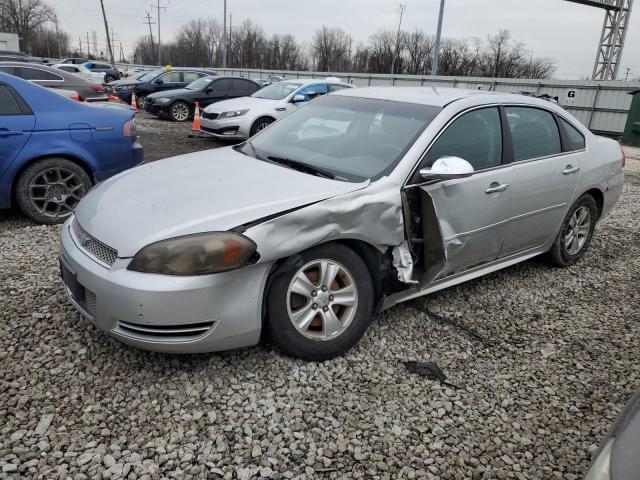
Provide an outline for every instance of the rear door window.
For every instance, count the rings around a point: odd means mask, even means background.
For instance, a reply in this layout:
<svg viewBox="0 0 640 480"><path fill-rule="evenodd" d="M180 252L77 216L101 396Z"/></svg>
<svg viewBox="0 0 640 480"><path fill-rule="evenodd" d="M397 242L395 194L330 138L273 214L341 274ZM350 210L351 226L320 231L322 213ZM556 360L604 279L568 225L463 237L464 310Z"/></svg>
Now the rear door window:
<svg viewBox="0 0 640 480"><path fill-rule="evenodd" d="M190 83L197 80L202 77L206 75L205 74L198 72L183 72L183 82Z"/></svg>
<svg viewBox="0 0 640 480"><path fill-rule="evenodd" d="M27 67L17 67L17 76L27 80L46 81L63 81L62 77L51 72L35 68Z"/></svg>
<svg viewBox="0 0 640 480"><path fill-rule="evenodd" d="M183 80L181 79L182 75L182 72L170 72L168 73L163 75L159 78L164 82L162 83L179 83Z"/></svg>
<svg viewBox="0 0 640 480"><path fill-rule="evenodd" d="M15 98L6 86L0 84L0 115L17 115L21 113L20 107Z"/></svg>
<svg viewBox="0 0 640 480"><path fill-rule="evenodd" d="M572 151L581 150L585 148L585 138L581 132L570 123L562 118L558 117L561 125L565 132L567 141L565 147L565 151Z"/></svg>
<svg viewBox="0 0 640 480"><path fill-rule="evenodd" d="M329 92L333 92L348 88L349 88L349 86L340 84L329 84L328 86Z"/></svg>
<svg viewBox="0 0 640 480"><path fill-rule="evenodd" d="M526 107L505 107L505 111L509 128L510 128L514 152L514 161L520 161L558 154L562 152L560 134L553 116L550 112L538 108Z"/></svg>
<svg viewBox="0 0 640 480"><path fill-rule="evenodd" d="M223 79L225 78L217 80L213 85L214 85L214 91L217 93L222 93L231 92L233 88L233 84L232 79Z"/></svg>
<svg viewBox="0 0 640 480"><path fill-rule="evenodd" d="M423 166L430 168L436 160L443 157L452 156L462 158L471 164L476 171L501 165L502 161L502 135L500 114L498 108L491 107L471 111L460 116L448 127L436 141L427 154L426 161Z"/></svg>

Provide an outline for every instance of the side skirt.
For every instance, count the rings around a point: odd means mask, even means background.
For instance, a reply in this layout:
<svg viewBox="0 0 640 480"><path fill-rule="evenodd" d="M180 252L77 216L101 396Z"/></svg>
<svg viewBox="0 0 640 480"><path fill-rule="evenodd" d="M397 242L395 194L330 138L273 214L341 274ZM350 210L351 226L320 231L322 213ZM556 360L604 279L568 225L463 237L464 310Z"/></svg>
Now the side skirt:
<svg viewBox="0 0 640 480"><path fill-rule="evenodd" d="M407 291L400 292L385 298L379 311L383 311L399 303L423 296L485 275L508 267L526 260L546 252L548 249L546 245L542 245L495 261L460 273L434 282L421 289L411 289Z"/></svg>

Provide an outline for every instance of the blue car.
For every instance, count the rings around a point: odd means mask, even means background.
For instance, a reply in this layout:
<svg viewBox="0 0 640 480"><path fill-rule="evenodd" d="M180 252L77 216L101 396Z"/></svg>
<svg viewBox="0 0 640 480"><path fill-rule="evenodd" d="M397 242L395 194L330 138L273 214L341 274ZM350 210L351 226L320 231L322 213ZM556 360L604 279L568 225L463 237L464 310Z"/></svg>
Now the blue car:
<svg viewBox="0 0 640 480"><path fill-rule="evenodd" d="M0 73L0 210L16 206L36 222L48 224L61 223L70 215L78 202L94 184L141 163L143 159L143 147L138 143L133 112L116 106L80 103L60 95L50 90L7 74Z"/></svg>
<svg viewBox="0 0 640 480"><path fill-rule="evenodd" d="M123 76L119 69L112 65L105 63L90 61L83 64L86 68L93 72L97 72L104 73L104 83L108 83L119 79Z"/></svg>

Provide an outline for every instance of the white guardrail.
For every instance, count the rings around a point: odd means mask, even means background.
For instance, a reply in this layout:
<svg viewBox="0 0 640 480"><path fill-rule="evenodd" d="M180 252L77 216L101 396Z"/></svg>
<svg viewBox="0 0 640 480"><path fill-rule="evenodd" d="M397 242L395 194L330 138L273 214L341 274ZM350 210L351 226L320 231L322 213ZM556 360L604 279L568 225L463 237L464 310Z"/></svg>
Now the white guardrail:
<svg viewBox="0 0 640 480"><path fill-rule="evenodd" d="M397 75L330 72L288 71L259 69L221 68L214 68L215 72L228 76L240 76L257 79L267 79L272 76L283 77L287 79L302 78L316 78L335 77L359 87L370 86L425 86L479 89L506 92L530 92L558 97L559 103L592 131L612 135L623 134L632 99L631 92L640 90L640 82L544 79L546 80L467 77ZM126 69L134 66L121 65Z"/></svg>

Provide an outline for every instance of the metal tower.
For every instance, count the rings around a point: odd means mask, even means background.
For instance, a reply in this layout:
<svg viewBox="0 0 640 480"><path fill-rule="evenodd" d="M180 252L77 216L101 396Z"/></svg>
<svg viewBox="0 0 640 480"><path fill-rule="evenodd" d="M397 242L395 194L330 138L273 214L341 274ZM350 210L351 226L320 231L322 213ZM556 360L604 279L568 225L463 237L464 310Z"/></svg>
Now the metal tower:
<svg viewBox="0 0 640 480"><path fill-rule="evenodd" d="M605 17L596 59L592 76L593 80L615 80L617 77L629 23L633 0L566 0L572 2L599 8L605 9Z"/></svg>

